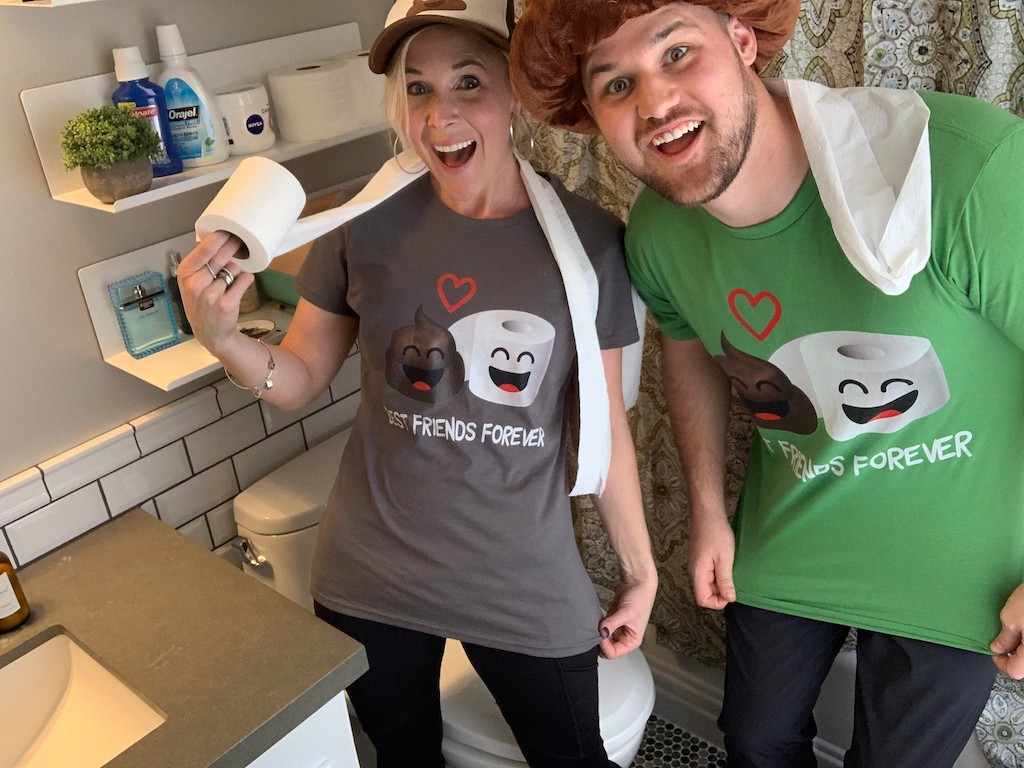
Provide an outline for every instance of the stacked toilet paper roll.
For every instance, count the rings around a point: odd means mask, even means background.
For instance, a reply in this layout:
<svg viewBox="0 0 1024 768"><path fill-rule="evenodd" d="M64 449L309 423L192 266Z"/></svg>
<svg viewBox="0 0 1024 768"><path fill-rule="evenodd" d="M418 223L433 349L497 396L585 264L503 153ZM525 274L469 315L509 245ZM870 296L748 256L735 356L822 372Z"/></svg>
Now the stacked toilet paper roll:
<svg viewBox="0 0 1024 768"><path fill-rule="evenodd" d="M372 72L368 65L368 51L342 54L334 59L342 64L349 76L352 88L353 103L361 125L371 125L385 122L384 95L385 76Z"/></svg>
<svg viewBox="0 0 1024 768"><path fill-rule="evenodd" d="M324 60L280 68L269 72L268 76L277 128L283 140L290 142L305 142L334 137L356 129L362 123L357 109L351 67L343 60Z"/></svg>

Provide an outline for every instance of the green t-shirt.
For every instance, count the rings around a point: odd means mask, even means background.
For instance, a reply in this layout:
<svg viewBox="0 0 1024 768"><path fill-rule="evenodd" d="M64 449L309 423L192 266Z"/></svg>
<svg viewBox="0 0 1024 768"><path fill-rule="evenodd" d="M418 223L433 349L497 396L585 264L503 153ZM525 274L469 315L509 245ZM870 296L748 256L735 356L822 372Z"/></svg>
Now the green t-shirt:
<svg viewBox="0 0 1024 768"><path fill-rule="evenodd" d="M904 294L890 297L863 279L842 254L810 174L785 211L767 223L730 229L701 209L681 209L647 189L634 206L626 234L631 278L667 337L700 339L732 378L734 390L749 406L758 429L737 514L735 579L739 601L752 606L984 652L999 630L999 610L1024 576L1024 134L1024 121L991 105L969 98L921 92L931 112L929 131L932 161L932 256Z"/></svg>

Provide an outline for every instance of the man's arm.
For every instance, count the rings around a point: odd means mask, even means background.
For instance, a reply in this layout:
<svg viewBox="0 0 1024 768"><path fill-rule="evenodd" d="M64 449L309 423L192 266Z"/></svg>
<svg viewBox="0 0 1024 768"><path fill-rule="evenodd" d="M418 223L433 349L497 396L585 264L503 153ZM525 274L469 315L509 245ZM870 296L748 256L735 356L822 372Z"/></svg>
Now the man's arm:
<svg viewBox="0 0 1024 768"><path fill-rule="evenodd" d="M662 349L663 384L671 422L688 490L692 517L689 568L698 605L720 610L736 597L732 576L735 542L725 507L725 443L731 399L728 377L707 351L700 340L676 341L663 336Z"/></svg>

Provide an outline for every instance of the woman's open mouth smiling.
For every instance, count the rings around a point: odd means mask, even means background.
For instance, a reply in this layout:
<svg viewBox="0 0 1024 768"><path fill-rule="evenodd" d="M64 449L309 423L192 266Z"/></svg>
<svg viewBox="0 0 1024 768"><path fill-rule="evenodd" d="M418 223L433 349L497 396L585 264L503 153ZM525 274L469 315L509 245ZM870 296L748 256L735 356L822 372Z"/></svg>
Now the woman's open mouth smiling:
<svg viewBox="0 0 1024 768"><path fill-rule="evenodd" d="M455 143L455 144L440 146L434 145L433 150L442 163L447 167L458 167L464 164L471 158L475 151L476 143L473 139Z"/></svg>

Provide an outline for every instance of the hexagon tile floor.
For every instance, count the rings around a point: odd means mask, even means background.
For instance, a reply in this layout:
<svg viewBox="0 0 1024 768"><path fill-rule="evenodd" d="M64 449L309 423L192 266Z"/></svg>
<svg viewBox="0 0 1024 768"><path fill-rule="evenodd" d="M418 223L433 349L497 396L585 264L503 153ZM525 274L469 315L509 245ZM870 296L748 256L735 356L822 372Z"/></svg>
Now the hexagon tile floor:
<svg viewBox="0 0 1024 768"><path fill-rule="evenodd" d="M717 747L709 744L672 723L653 715L649 719L645 731L645 735L631 768L725 768L725 753Z"/></svg>

